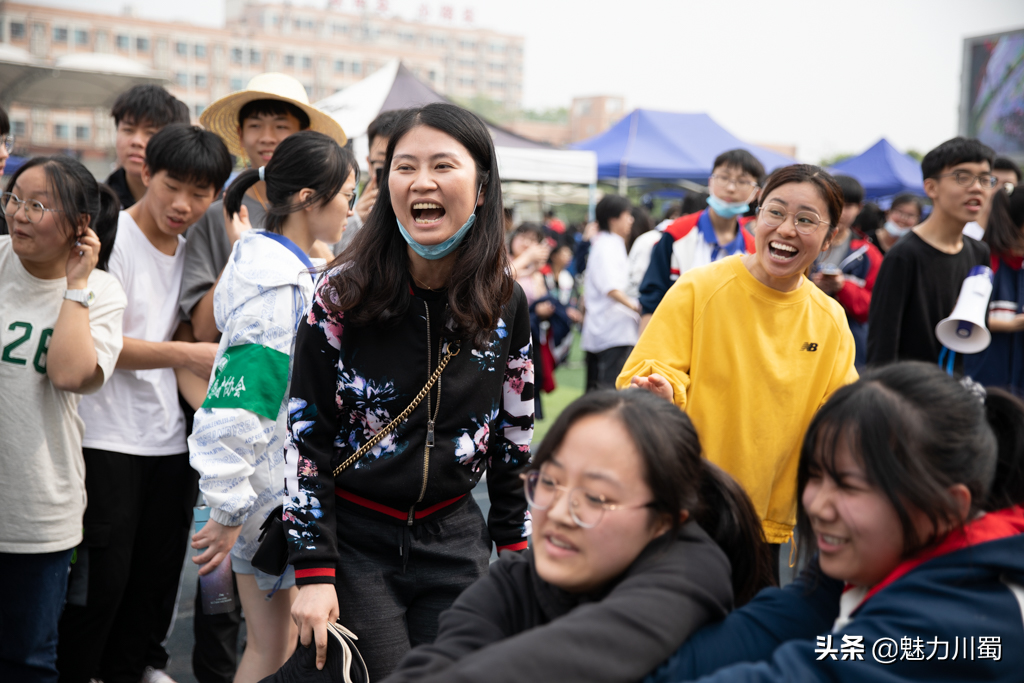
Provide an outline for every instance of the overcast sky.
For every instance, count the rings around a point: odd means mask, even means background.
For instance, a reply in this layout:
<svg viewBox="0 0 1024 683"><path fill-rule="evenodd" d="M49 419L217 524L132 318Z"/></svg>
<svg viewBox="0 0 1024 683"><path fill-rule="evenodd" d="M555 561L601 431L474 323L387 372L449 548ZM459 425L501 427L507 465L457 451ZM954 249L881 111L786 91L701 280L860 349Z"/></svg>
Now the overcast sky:
<svg viewBox="0 0 1024 683"><path fill-rule="evenodd" d="M471 6L476 25L525 36L524 107L533 108L567 106L573 96L601 94L624 95L628 108L642 107L687 112L705 112L746 141L797 145L798 158L813 162L834 153L861 151L884 136L900 149L927 150L957 133L963 38L1024 27L1024 3L1020 0L863 0L839 2L813 0L388 0L389 11L413 17L425 3L436 20L443 5L452 6L460 20ZM94 10L115 13L131 3L141 17L184 20L209 25L224 25L224 0L87 0ZM27 0L53 6L82 7L82 0ZM356 0L340 0L344 10L354 9ZM294 5L327 3L293 0ZM367 7L377 7L377 0L366 0Z"/></svg>

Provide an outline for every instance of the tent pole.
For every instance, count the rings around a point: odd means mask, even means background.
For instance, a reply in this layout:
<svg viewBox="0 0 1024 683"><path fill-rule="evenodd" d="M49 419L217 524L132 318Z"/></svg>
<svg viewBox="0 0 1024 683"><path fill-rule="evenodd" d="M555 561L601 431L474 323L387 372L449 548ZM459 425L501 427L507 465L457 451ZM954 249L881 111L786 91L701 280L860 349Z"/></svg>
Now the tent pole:
<svg viewBox="0 0 1024 683"><path fill-rule="evenodd" d="M593 222L596 218L596 198L597 188L596 183L590 183L588 190L588 222Z"/></svg>

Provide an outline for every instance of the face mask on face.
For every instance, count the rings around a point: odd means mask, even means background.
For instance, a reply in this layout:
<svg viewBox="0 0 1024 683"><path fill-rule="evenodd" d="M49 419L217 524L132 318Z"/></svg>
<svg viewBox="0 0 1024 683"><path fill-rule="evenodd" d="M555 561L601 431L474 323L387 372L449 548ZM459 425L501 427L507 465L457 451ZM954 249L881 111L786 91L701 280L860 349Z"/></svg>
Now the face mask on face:
<svg viewBox="0 0 1024 683"><path fill-rule="evenodd" d="M749 209L749 202L739 202L729 203L722 200L712 194L708 197L707 202L709 206L715 213L724 218L732 218L745 214Z"/></svg>
<svg viewBox="0 0 1024 683"><path fill-rule="evenodd" d="M427 260L438 260L448 255L457 248L476 219L476 215L472 214L464 224L452 237L437 245L423 245L415 241L396 217L396 222L403 238L416 253Z"/></svg>
<svg viewBox="0 0 1024 683"><path fill-rule="evenodd" d="M910 228L905 228L901 227L890 220L887 220L884 225L886 232L893 237L897 238L901 237L912 229Z"/></svg>

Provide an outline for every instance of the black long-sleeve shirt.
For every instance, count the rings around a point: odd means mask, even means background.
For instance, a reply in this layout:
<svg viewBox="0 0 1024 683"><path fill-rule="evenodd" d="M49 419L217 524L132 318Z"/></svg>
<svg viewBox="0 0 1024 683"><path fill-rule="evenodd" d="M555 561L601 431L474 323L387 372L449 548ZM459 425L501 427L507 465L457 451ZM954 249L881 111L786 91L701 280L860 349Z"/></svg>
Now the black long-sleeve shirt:
<svg viewBox="0 0 1024 683"><path fill-rule="evenodd" d="M988 246L967 236L963 236L963 248L956 254L945 253L930 245L912 231L894 245L885 255L874 286L869 312L868 346L867 359L869 365L876 366L900 360L915 360L938 363L943 347L935 335L935 325L952 313L964 281L973 267L988 264L990 259ZM956 354L953 371L962 373L962 355Z"/></svg>
<svg viewBox="0 0 1024 683"><path fill-rule="evenodd" d="M533 370L529 313L524 292L518 285L486 347L480 350L463 341L433 389L398 428L335 478L332 471L404 410L412 401L439 363L439 350L456 341L445 325L447 292L412 289L409 306L401 318L386 324L358 326L346 322L344 314L331 312L323 303L334 293L327 273L316 290L311 308L297 331L290 393L286 453L287 494L284 518L289 541L289 560L296 568L297 584L332 583L338 562L335 506L356 506L402 523L435 515L471 491L486 470L491 504L488 525L491 538L499 548L525 549L529 528L525 499L519 475L528 464L533 426ZM435 420L434 446L426 453L428 403Z"/></svg>
<svg viewBox="0 0 1024 683"><path fill-rule="evenodd" d="M487 575L468 588L440 618L436 642L412 649L383 683L515 683L521 681L557 681L561 683L617 683L641 680L702 625L722 619L731 610L733 601L729 562L723 552L694 521L683 526L674 540L664 537L653 540L617 581L596 595L569 594L543 581L537 574L531 550L522 554L504 553Z"/></svg>

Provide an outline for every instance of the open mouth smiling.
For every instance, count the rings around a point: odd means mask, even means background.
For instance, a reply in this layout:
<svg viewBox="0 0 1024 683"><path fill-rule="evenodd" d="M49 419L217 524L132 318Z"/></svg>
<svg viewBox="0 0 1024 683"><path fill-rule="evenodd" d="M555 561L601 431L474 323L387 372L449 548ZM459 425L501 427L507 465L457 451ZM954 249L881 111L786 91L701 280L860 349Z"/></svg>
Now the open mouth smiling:
<svg viewBox="0 0 1024 683"><path fill-rule="evenodd" d="M422 201L412 204L412 216L416 224L422 226L427 226L436 224L445 216L446 210L439 203Z"/></svg>
<svg viewBox="0 0 1024 683"><path fill-rule="evenodd" d="M799 249L791 245L778 241L771 241L769 244L769 251L773 259L784 262L789 262L796 258L799 253Z"/></svg>

